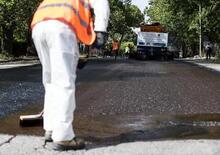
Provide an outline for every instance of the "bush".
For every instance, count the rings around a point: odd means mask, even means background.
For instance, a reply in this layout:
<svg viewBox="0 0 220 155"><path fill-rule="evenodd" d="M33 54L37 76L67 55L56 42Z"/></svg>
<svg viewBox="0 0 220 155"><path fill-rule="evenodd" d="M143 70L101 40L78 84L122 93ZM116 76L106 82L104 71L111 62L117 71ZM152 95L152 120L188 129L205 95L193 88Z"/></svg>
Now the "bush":
<svg viewBox="0 0 220 155"><path fill-rule="evenodd" d="M130 49L130 53L134 51L135 50L135 46L133 42L122 42L120 48L120 52L123 53L125 52L126 45L127 47L129 44Z"/></svg>
<svg viewBox="0 0 220 155"><path fill-rule="evenodd" d="M23 42L19 41L21 42L15 41L17 42L13 42L13 53L12 54L16 57L24 55L26 55L27 51L27 42Z"/></svg>
<svg viewBox="0 0 220 155"><path fill-rule="evenodd" d="M14 57L8 53L4 52L3 52L1 53L0 54L0 59L4 60L8 60Z"/></svg>

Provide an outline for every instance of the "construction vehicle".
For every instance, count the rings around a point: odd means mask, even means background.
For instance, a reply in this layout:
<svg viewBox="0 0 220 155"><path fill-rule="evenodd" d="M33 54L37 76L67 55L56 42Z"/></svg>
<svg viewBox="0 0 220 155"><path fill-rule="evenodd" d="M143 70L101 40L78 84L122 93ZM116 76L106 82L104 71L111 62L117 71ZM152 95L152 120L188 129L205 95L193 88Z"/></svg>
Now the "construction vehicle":
<svg viewBox="0 0 220 155"><path fill-rule="evenodd" d="M164 27L159 23L155 23L151 24L141 24L140 27L140 32L137 33L137 52L136 57L142 59L159 59L164 60L173 59L173 53L167 50L168 42L168 33L166 32Z"/></svg>

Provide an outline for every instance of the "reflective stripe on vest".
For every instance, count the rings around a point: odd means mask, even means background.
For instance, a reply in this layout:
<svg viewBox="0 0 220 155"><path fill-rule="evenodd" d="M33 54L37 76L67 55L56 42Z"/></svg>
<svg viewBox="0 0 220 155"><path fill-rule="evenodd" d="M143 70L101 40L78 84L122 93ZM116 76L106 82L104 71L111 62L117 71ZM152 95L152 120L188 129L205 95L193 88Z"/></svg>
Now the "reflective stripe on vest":
<svg viewBox="0 0 220 155"><path fill-rule="evenodd" d="M38 23L45 20L55 19L65 23L69 25L71 29L75 32L78 39L82 42L88 45L91 45L94 41L96 36L94 31L93 28L93 23L91 18L90 5L88 1L89 0L44 0L40 5L34 15L31 25L32 28Z"/></svg>

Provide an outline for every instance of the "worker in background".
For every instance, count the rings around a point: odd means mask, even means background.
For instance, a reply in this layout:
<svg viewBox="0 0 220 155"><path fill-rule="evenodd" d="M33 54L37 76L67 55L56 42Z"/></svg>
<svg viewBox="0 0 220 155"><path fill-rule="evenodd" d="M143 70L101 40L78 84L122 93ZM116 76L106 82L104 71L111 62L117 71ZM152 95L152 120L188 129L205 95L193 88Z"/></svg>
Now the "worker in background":
<svg viewBox="0 0 220 155"><path fill-rule="evenodd" d="M205 46L206 57L207 61L209 59L211 59L212 47L210 43L206 43L208 44Z"/></svg>
<svg viewBox="0 0 220 155"><path fill-rule="evenodd" d="M117 58L119 50L119 45L120 47L119 42L117 39L114 39L112 45L112 52L115 56L115 61Z"/></svg>
<svg viewBox="0 0 220 155"><path fill-rule="evenodd" d="M97 48L104 46L105 36L109 18L109 5L107 0L44 0L37 9L35 13L31 24L32 30L32 37L37 50L38 55L42 64L43 82L45 88L44 109L44 119L45 141L49 142L49 141L53 142L53 149L58 150L72 150L81 149L85 147L84 141L82 139L76 138L72 125L73 119L73 115L75 108L75 84L77 63L79 58L78 40L87 45L95 43ZM95 19L94 24L91 18L91 8L94 8Z"/></svg>

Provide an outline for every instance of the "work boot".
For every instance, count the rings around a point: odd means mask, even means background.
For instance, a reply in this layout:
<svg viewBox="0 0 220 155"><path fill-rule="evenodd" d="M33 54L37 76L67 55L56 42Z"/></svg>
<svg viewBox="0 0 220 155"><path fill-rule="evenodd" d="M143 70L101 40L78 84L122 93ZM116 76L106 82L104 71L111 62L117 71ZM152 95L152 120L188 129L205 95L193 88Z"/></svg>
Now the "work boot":
<svg viewBox="0 0 220 155"><path fill-rule="evenodd" d="M46 143L47 142L53 142L52 137L52 131L45 131L44 138Z"/></svg>
<svg viewBox="0 0 220 155"><path fill-rule="evenodd" d="M59 141L53 142L53 149L59 151L74 150L84 149L85 148L85 144L84 140L74 137L76 138L71 139L73 140L65 141Z"/></svg>

